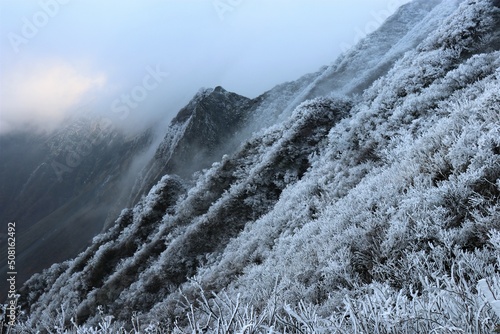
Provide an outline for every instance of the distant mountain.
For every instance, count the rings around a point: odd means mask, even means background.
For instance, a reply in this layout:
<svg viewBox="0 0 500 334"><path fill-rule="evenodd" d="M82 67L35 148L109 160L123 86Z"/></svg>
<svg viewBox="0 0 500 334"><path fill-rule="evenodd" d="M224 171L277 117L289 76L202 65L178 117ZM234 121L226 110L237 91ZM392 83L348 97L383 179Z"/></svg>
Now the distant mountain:
<svg viewBox="0 0 500 334"><path fill-rule="evenodd" d="M3 222L16 221L18 282L22 283L33 274L49 266L56 261L63 261L77 254L87 247L92 237L102 231L103 223L109 212L108 207L113 204L115 195L121 191L122 176L127 172L135 156L147 148L152 139L152 132L147 132L129 139L124 134L97 120L85 118L79 118L70 122L52 134L42 134L22 132L0 136L0 153L2 157L0 176L0 202L2 206L0 217ZM7 259L2 257L1 263L1 277L5 278ZM0 284L2 298L4 298L6 281L2 279ZM1 243L2 249L6 248L6 234L2 234Z"/></svg>
<svg viewBox="0 0 500 334"><path fill-rule="evenodd" d="M130 193L129 204L107 230L95 237L87 248L75 257L31 277L20 291L19 305L25 313L16 330L62 332L64 327L76 333L114 333L141 328L143 332L194 333L494 333L500 324L500 153L500 2L488 0L417 0L401 7L386 23L327 68L277 87L253 100L217 88L200 91L171 123L152 160L146 164Z"/></svg>

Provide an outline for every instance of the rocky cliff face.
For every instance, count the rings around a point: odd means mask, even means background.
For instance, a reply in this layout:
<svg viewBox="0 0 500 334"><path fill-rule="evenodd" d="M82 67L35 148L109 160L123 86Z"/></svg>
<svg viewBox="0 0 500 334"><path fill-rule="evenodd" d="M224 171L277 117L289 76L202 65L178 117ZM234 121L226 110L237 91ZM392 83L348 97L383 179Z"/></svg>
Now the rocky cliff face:
<svg viewBox="0 0 500 334"><path fill-rule="evenodd" d="M477 333L492 333L500 320L500 312L493 297L500 292L500 35L500 10L497 3L488 0L440 1L416 1L400 9L381 29L385 34L395 28L384 43L382 34L374 33L328 68L277 88L252 101L218 89L202 91L174 120L153 161L148 166L139 189L146 189L149 182L157 182L133 208L124 210L109 230L94 238L91 245L72 260L56 264L41 274L33 276L22 289L20 303L27 315L22 328L53 329L57 325L90 329L100 323L115 331L135 326L169 332L205 332L378 333L411 333L439 331ZM233 138L248 138L238 148L186 182L198 159L185 150L195 148L211 160L220 145ZM265 109L274 123L250 136L252 126L266 124ZM215 129L227 123L235 127L221 134ZM487 298L482 298L484 285L490 290ZM222 108L231 114L215 113ZM114 323L103 315L113 315ZM199 132L208 138L195 137Z"/></svg>
<svg viewBox="0 0 500 334"><path fill-rule="evenodd" d="M180 110L167 129L164 139L156 151L155 155L142 172L135 185L128 205L135 205L140 197L144 195L166 174L174 174L189 181L193 173L209 166L214 162L220 160L223 154L235 149L230 147L230 142L246 124L250 116L250 109L253 103L249 98L225 91L221 86L214 89L206 89L201 91L189 102L187 106Z"/></svg>

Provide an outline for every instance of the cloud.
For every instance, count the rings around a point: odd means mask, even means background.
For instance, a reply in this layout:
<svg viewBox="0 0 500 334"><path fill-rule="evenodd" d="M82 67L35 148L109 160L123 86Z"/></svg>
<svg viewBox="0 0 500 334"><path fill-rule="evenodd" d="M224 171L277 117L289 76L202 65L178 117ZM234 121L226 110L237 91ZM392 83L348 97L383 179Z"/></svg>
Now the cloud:
<svg viewBox="0 0 500 334"><path fill-rule="evenodd" d="M106 76L101 73L87 73L64 61L41 61L34 65L18 66L5 74L2 79L2 85L0 111L0 133L5 133L16 127L31 126L48 130L56 126L70 113L73 108L85 99L90 99L92 95L97 93L99 89L103 87L106 82Z"/></svg>
<svg viewBox="0 0 500 334"><path fill-rule="evenodd" d="M352 0L347 3L328 0L251 0L186 0L103 1L93 0L83 1L37 0L15 1L0 0L0 12L7 13L0 21L0 49L4 51L0 60L0 99L0 133L8 127L23 126L26 122L52 128L80 102L93 101L92 108L105 117L115 116L113 102L124 94L131 94L134 88L141 85L147 69L160 63L162 70L171 74L135 108L130 108L128 118L115 120L118 126L137 131L158 121L167 122L184 106L201 87L214 87L220 85L228 90L253 98L283 82L296 79L334 61L345 45L351 45L365 28L391 12L394 4L401 4L411 0ZM22 34L26 19L34 23L33 17L46 10L42 4L61 2L56 15L24 44L16 54L7 38L10 33ZM92 61L92 67L81 65L81 59ZM223 3L226 10L222 15L216 8ZM105 76L99 73L88 68L105 69Z"/></svg>

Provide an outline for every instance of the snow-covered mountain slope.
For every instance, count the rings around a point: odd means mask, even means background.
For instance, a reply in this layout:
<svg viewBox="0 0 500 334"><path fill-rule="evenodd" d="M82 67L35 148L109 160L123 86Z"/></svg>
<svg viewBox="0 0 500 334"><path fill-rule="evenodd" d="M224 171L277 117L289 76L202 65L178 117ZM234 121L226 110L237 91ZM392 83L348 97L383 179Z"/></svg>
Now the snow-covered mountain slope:
<svg viewBox="0 0 500 334"><path fill-rule="evenodd" d="M128 206L134 205L164 174L176 174L188 180L192 173L209 166L224 154L234 152L241 142L250 138L252 134L272 125L285 121L299 104L309 99L330 94L349 95L360 93L377 78L386 73L392 64L408 50L413 48L438 26L441 20L456 9L460 1L427 1L419 0L404 6L379 29L361 42L331 65L323 67L315 73L307 74L296 80L279 85L252 100L226 91L220 86L215 89L201 90L179 114L165 131L166 134L155 155L136 182Z"/></svg>
<svg viewBox="0 0 500 334"><path fill-rule="evenodd" d="M281 85L253 100L226 91L220 87L201 90L164 131L164 139L156 149L156 153L151 160L146 151L155 148L151 129L130 138L114 127L90 116L68 120L63 127L50 134L24 132L0 136L0 149L3 157L0 167L0 217L2 221L19 221L17 232L20 238L18 257L21 269L17 278L20 285L33 274L49 267L52 263L66 260L75 256L88 244L95 235L111 225L124 207L134 206L165 173L181 175L187 182L193 173L209 166L220 159L224 153L233 153L243 139L264 126L255 116L271 105L281 112L289 100L309 82L310 74L294 82ZM5 279L0 282L0 299L5 299ZM6 246L6 234L0 233L0 246ZM273 124L278 114L266 118L266 124ZM139 175L135 169L139 166L144 166ZM5 270L6 262L5 257L0 265ZM282 99L273 99L278 92Z"/></svg>
<svg viewBox="0 0 500 334"><path fill-rule="evenodd" d="M378 78L386 73L405 52L414 48L439 26L442 20L456 10L461 0L446 1L434 0L416 0L403 6L392 16L385 21L380 28L361 41L342 55L328 67L323 68L295 98L293 102L289 104L284 114L288 116L296 106L305 100L330 94L343 95L360 94Z"/></svg>
<svg viewBox="0 0 500 334"><path fill-rule="evenodd" d="M385 74L400 57L407 51L415 47L439 26L443 18L451 14L458 6L461 1L418 0L410 3L400 8L398 13L389 18L379 29L342 55L311 85L310 90L307 94L308 99L334 91L338 94L345 94L360 93L371 85L376 79Z"/></svg>
<svg viewBox="0 0 500 334"><path fill-rule="evenodd" d="M483 0L445 1L415 1L390 18L383 29L406 26L397 44L407 47L406 53L393 52L394 57L376 77L366 76L366 88L360 96L341 96L354 91L339 89L334 79L320 80L321 89L308 91L319 96L299 104L287 118L257 133L234 152L198 174L196 184L189 185L175 175L165 175L134 208L125 210L108 231L95 238L89 248L72 260L56 264L42 274L33 276L21 291L20 304L27 314L21 328L45 330L68 326L89 334L98 323L115 333L122 326L177 333L432 333L492 333L500 323L493 299L500 295L500 32L500 2ZM368 59L374 45L368 42L376 33L356 47L359 59ZM424 8L420 20L414 20L417 8ZM349 61L348 53L337 63ZM296 99L301 89L289 95ZM320 77L311 74L309 83ZM365 55L362 45L369 45Z"/></svg>
<svg viewBox="0 0 500 334"><path fill-rule="evenodd" d="M312 98L327 95L333 92L338 95L349 95L360 93L379 77L387 72L391 65L407 51L413 48L438 26L441 20L457 8L460 1L419 0L405 6L379 29L329 66L325 66L315 73L305 75L294 81L279 85L251 101L241 96L227 92L220 87L202 91L181 111L180 115L190 114L190 117L176 117L165 132L165 138L158 149L155 157L148 165L137 182L131 200L126 204L133 205L143 195L166 173L177 174L188 179L192 173L220 159L221 154L233 152L242 141L248 139L254 132L286 120L300 103ZM235 118L227 122L217 122L209 124L216 112L221 115L228 115ZM186 134L190 139L183 137L187 128ZM186 157L177 157L180 153ZM193 141L201 141L193 145ZM227 125L231 130L228 134ZM195 109L201 109L196 114ZM182 160L177 163L173 160Z"/></svg>

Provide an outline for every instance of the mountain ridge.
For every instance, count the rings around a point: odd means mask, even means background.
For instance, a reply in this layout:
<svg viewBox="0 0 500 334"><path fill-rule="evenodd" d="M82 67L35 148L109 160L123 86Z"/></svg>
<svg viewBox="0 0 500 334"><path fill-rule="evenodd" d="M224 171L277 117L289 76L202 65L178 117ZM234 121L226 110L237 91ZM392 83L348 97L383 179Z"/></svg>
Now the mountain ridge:
<svg viewBox="0 0 500 334"><path fill-rule="evenodd" d="M274 101L272 92L248 108L250 117L261 120L267 107L272 123L246 138L240 147L195 175L192 183L175 175L164 175L132 209L125 209L110 229L94 238L92 244L76 257L33 276L21 290L20 306L27 312L25 327L47 330L59 323L65 326L97 326L107 322L103 315L113 315L115 330L131 321L159 331L183 332L255 332L288 331L294 333L339 332L408 333L457 330L473 333L491 333L500 322L500 310L481 297L479 282L486 279L493 295L500 291L500 94L500 11L498 3L487 0L434 1L426 6L419 0L401 8L388 22L415 16L431 31L427 37L402 35L401 45L410 48L392 60L391 67L382 70L374 81L369 78L362 93L348 96L322 71L299 80L282 101ZM380 36L374 33L354 48L359 52ZM173 124L187 120L195 114L187 107ZM201 91L197 101L212 94L217 89ZM411 15L416 8L427 8L428 14ZM249 100L234 96L245 105ZM364 57L352 57L354 64ZM304 96L311 97L294 106ZM367 47L365 57L373 56Z"/></svg>

